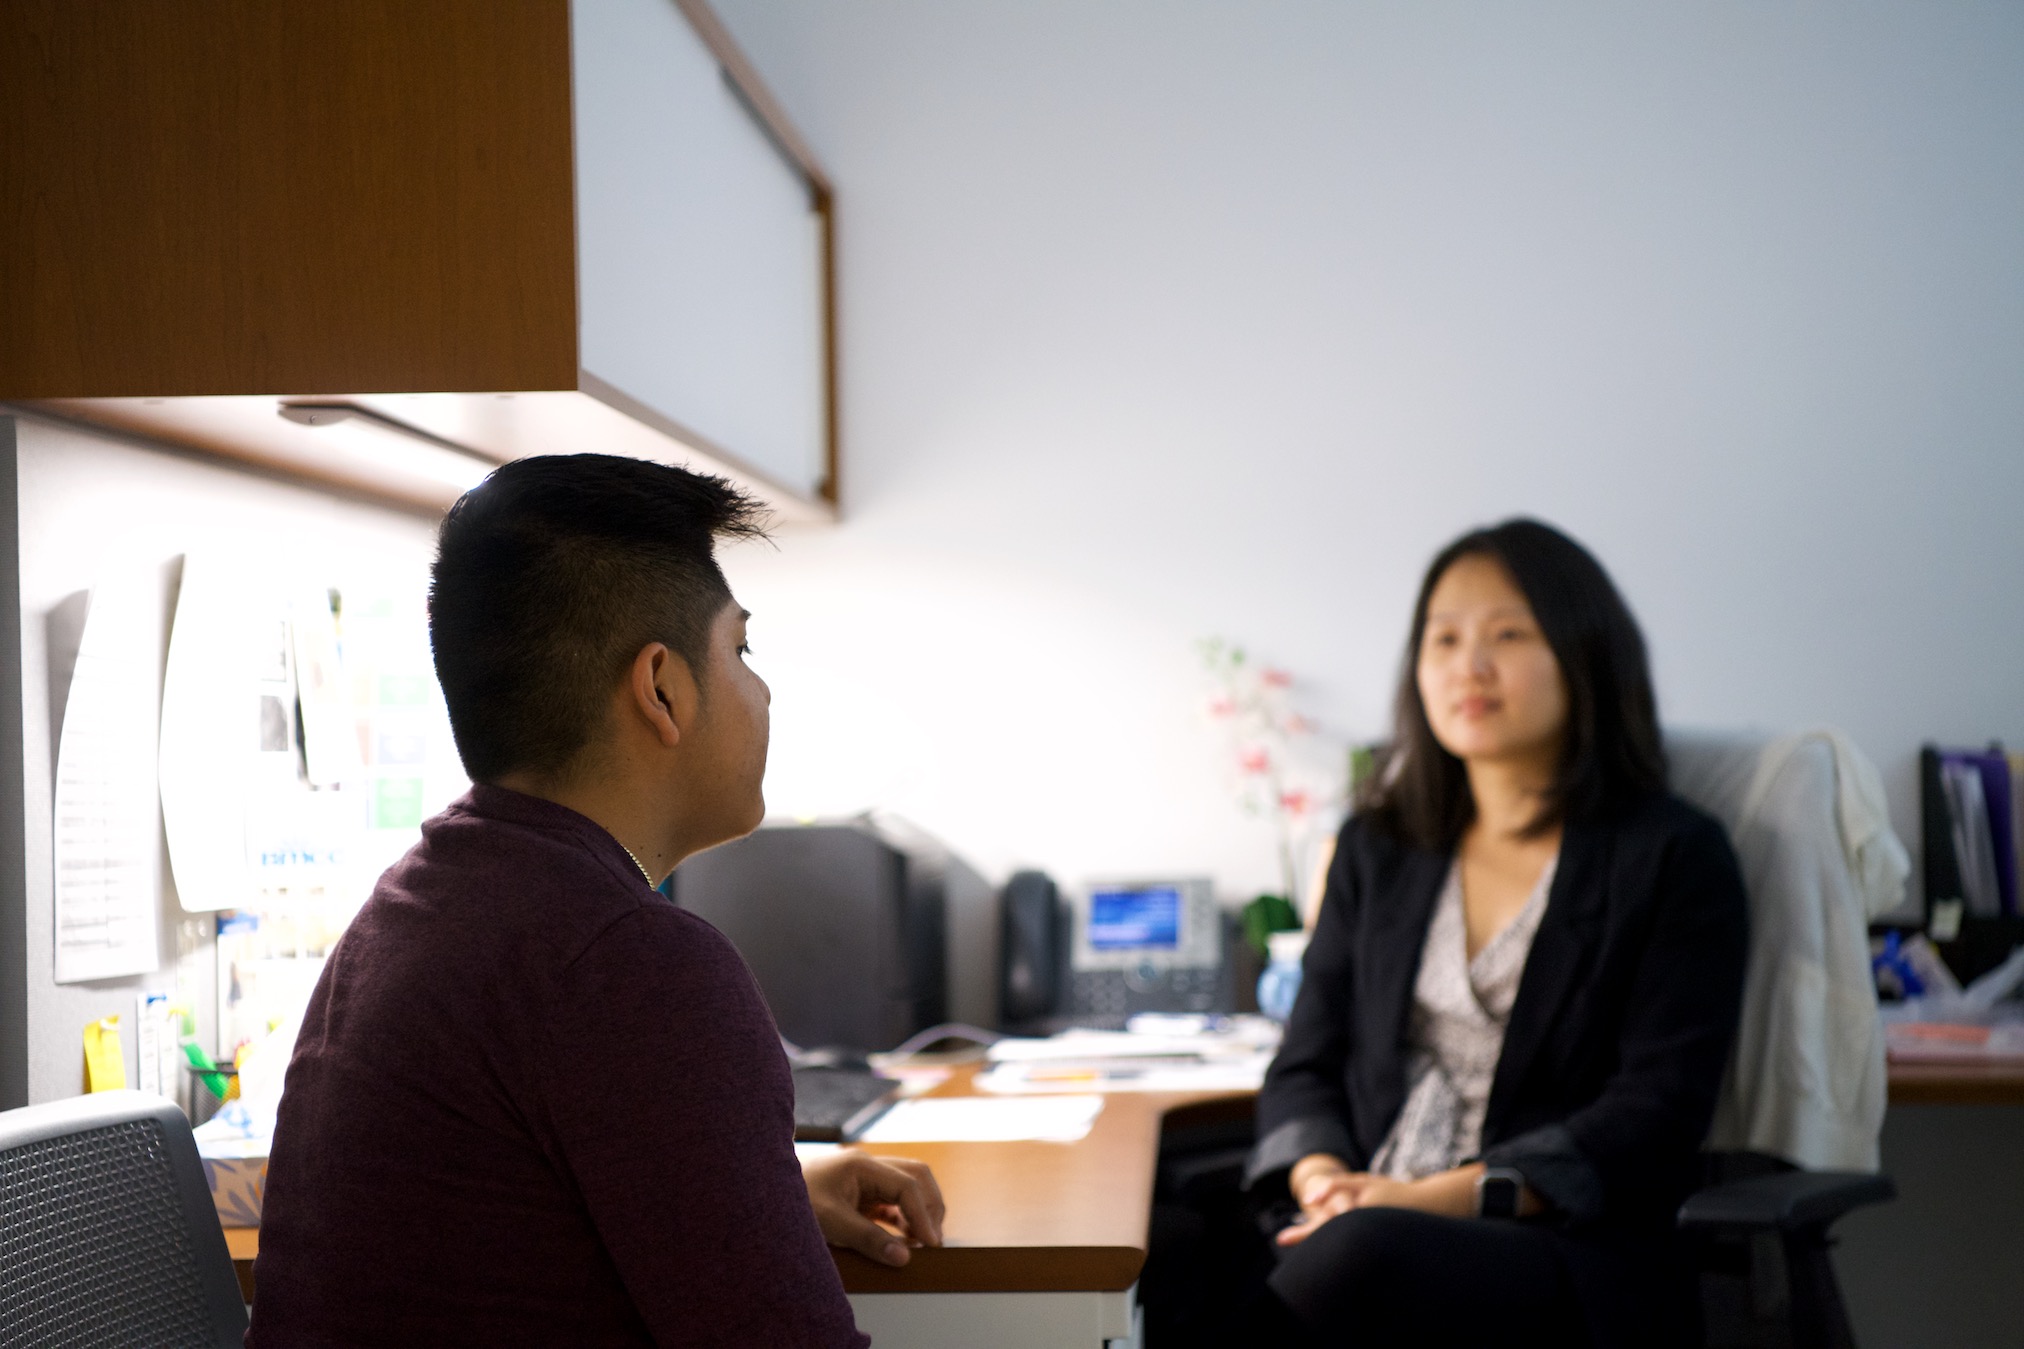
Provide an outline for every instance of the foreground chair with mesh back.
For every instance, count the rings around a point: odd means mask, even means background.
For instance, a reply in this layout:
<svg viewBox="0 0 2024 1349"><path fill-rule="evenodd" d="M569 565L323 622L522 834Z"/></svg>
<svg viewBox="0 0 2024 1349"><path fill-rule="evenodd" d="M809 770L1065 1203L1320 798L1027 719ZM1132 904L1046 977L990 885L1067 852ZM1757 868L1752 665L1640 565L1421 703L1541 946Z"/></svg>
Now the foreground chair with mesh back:
<svg viewBox="0 0 2024 1349"><path fill-rule="evenodd" d="M108 1092L0 1113L0 1349L25 1349L29 1346L240 1346L247 1326L246 1312L188 1121L172 1103L137 1092Z"/></svg>

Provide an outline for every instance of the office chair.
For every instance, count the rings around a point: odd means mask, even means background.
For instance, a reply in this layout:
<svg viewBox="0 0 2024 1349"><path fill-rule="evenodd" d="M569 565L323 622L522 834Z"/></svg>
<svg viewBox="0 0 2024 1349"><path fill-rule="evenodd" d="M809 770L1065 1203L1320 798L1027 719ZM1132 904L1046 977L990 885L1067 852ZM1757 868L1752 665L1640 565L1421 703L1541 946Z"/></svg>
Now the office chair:
<svg viewBox="0 0 2024 1349"><path fill-rule="evenodd" d="M248 1327L247 1315L188 1121L175 1104L143 1093L118 1090L0 1113L0 1347L132 1345L238 1348Z"/></svg>
<svg viewBox="0 0 2024 1349"><path fill-rule="evenodd" d="M1736 846L1751 904L1751 955L1745 990L1745 1017L1718 1104L1702 1172L1707 1185L1683 1204L1678 1223L1698 1268L1705 1339L1709 1349L1853 1349L1855 1340L1831 1261L1831 1226L1850 1210L1895 1197L1892 1181L1875 1172L1887 1086L1885 1056L1869 973L1868 922L1900 900L1909 863L1883 817L1882 791L1871 765L1837 732L1816 732L1774 740L1675 734L1667 744L1674 791L1721 820Z"/></svg>
<svg viewBox="0 0 2024 1349"><path fill-rule="evenodd" d="M1722 1091L1703 1162L1703 1185L1681 1208L1682 1253L1698 1279L1705 1349L1853 1349L1855 1341L1831 1261L1832 1225L1852 1209L1894 1198L1893 1182L1876 1172L1886 1086L1882 1033L1869 983L1867 923L1899 899L1908 863L1881 816L1881 789L1866 761L1840 735L1816 733L1779 739L1697 736L1668 737L1673 790L1723 822L1737 848L1751 902L1752 949L1745 993L1745 1023ZM1154 1223L1189 1228L1195 1241L1232 1231L1244 1206L1237 1190L1253 1137L1250 1122L1226 1108L1171 1117L1163 1136ZM1813 1042L1833 1044L1837 1053L1812 1054ZM1210 1259L1239 1248L1226 1242Z"/></svg>

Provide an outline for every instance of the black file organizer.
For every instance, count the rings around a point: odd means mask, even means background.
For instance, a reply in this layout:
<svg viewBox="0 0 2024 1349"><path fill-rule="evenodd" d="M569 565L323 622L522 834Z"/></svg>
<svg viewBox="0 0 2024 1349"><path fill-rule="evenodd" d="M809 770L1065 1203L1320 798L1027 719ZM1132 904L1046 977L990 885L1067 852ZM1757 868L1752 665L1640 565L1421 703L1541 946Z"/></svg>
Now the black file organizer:
<svg viewBox="0 0 2024 1349"><path fill-rule="evenodd" d="M1920 759L1921 818L1926 930L1931 933L1935 904L1950 901L1964 904L1965 886L1953 842L1951 818L1940 774L1942 749L1930 743L1922 748ZM1964 985L2003 962L2017 945L2024 944L2024 914L1974 915L1963 913L1957 935L1952 940L1934 942L1944 961ZM2002 753L2000 744L1990 744L1989 752Z"/></svg>

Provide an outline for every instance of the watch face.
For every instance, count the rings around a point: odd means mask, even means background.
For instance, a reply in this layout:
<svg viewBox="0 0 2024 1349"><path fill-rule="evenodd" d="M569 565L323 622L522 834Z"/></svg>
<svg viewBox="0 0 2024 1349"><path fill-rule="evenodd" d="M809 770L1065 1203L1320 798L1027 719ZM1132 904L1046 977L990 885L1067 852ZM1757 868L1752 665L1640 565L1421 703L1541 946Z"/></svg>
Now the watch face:
<svg viewBox="0 0 2024 1349"><path fill-rule="evenodd" d="M1509 1175L1492 1173L1483 1176L1478 1187L1480 1215L1487 1218L1511 1218L1516 1216L1519 1191L1519 1180Z"/></svg>

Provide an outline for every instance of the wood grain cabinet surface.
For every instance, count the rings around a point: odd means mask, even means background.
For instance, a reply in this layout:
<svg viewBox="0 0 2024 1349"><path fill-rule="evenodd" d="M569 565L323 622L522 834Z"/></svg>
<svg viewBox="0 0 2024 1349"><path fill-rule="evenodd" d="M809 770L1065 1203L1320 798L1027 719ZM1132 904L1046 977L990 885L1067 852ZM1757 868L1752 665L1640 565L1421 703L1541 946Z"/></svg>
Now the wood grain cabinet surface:
<svg viewBox="0 0 2024 1349"><path fill-rule="evenodd" d="M0 304L0 398L437 507L456 495L450 483L391 454L374 463L334 453L324 428L277 416L279 403L347 403L490 463L541 451L602 450L695 464L753 487L786 519L827 518L837 499L830 185L807 148L702 0L346 0L276 5L267 0L12 0L0 9Z"/></svg>

